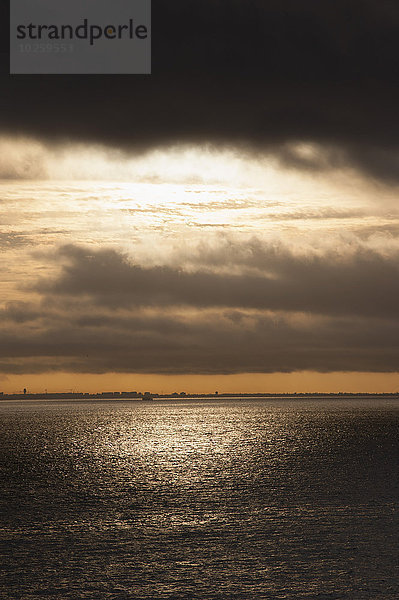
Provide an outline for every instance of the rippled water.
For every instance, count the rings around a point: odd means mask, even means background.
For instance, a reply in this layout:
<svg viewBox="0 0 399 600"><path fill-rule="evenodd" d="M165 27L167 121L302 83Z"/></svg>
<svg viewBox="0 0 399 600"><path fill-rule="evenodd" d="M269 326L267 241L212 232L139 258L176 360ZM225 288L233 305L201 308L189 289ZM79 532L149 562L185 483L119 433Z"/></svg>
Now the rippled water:
<svg viewBox="0 0 399 600"><path fill-rule="evenodd" d="M398 565L398 432L399 402L392 400L233 400L91 403L0 403L1 530L0 597L5 600L156 599L377 599L396 600L399 596Z"/></svg>

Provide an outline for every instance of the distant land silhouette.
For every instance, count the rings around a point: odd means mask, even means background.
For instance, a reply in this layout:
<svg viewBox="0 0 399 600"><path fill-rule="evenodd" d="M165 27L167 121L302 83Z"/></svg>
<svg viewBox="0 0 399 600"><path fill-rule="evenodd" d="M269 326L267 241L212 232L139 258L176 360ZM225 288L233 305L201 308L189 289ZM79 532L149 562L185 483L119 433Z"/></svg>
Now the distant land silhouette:
<svg viewBox="0 0 399 600"><path fill-rule="evenodd" d="M268 392L256 393L237 392L221 393L217 392L211 393L196 393L176 392L168 394L163 394L147 392L127 391L122 392L118 391L108 392L89 393L75 392L58 392L30 393L24 389L24 393L6 393L0 392L0 400L92 400L124 400L128 399L135 400L173 399L224 398L303 398L312 397L321 398L326 397L330 398L355 397L380 397L399 398L399 392L384 393L362 392L294 392L272 393Z"/></svg>

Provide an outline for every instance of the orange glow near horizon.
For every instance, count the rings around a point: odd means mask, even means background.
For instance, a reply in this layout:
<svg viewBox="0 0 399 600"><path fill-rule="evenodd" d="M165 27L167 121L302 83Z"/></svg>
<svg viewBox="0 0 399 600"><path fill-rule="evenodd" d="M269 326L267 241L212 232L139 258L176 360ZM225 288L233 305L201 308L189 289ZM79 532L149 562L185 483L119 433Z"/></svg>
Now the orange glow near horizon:
<svg viewBox="0 0 399 600"><path fill-rule="evenodd" d="M220 393L241 392L255 393L316 392L332 393L343 392L394 393L399 391L399 373L377 373L343 372L321 373L306 371L302 372L261 374L247 373L227 375L170 375L148 374L108 373L102 375L94 374L50 373L30 375L10 375L0 380L0 390L6 393L20 393L25 387L30 393L53 392L85 392L92 393L104 391L131 391L159 393L169 393L185 391L187 393L212 393L216 391Z"/></svg>

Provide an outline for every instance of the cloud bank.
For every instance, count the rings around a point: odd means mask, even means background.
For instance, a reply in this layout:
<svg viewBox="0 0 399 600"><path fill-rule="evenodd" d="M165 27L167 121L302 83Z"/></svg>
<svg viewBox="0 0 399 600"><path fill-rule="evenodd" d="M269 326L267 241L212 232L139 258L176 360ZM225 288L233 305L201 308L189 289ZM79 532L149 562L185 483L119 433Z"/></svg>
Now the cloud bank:
<svg viewBox="0 0 399 600"><path fill-rule="evenodd" d="M242 274L229 274L227 262L223 274L212 269L222 258L217 251L207 257L207 263L193 271L183 270L169 266L145 267L135 264L126 256L112 249L94 250L72 245L64 246L55 257L60 269L53 277L39 280L34 284L35 300L23 303L10 302L0 313L2 344L0 351L0 370L11 373L57 370L93 373L115 372L170 373L192 373L287 372L300 370L396 372L399 358L399 316L396 301L398 293L398 256L357 248L338 257L328 252L317 257L295 255L288 249L276 249L265 244L241 261Z"/></svg>

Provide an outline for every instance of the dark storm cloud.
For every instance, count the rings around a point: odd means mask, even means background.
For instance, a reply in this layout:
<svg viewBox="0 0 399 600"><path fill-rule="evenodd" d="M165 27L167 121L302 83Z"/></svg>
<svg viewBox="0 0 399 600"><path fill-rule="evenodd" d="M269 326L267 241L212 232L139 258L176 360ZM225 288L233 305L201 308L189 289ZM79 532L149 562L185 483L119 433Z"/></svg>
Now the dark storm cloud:
<svg viewBox="0 0 399 600"><path fill-rule="evenodd" d="M246 245L230 245L207 252L202 246L200 256L208 268L200 267L192 272L167 266L145 267L133 264L124 256L111 249L95 251L75 246L66 246L58 252L62 262L61 272L56 279L38 281L35 290L54 297L89 297L94 304L115 308L141 306L169 307L174 306L189 306L197 308L227 307L247 309L302 312L321 315L359 315L386 318L399 318L399 258L397 252L386 257L371 249L358 246L341 253L337 250L317 254L297 255L282 245L266 245L254 240ZM241 274L230 274L228 268L241 266ZM210 267L225 267L225 272L213 272Z"/></svg>
<svg viewBox="0 0 399 600"><path fill-rule="evenodd" d="M238 311L201 311L188 314L159 311L156 315L134 310L110 311L103 307L93 307L90 300L71 298L45 309L29 304L12 307L1 324L0 370L11 372L42 372L48 370L67 370L98 373L110 371L125 372L197 373L271 372L302 369L329 370L369 370L394 371L397 364L399 323L373 319L346 318L324 319L286 319L282 316ZM30 326L29 320L35 320L34 326Z"/></svg>
<svg viewBox="0 0 399 600"><path fill-rule="evenodd" d="M264 372L306 370L327 371L371 371L392 372L397 370L399 323L359 318L291 322L281 317L240 313L191 314L189 319L171 314L153 317L144 314L128 313L114 317L108 313L96 311L96 318L89 303L80 304L81 315L75 312L76 307L72 303L69 311L57 316L43 313L43 327L28 328L16 325L1 328L2 342L0 349L0 371L12 373L42 372L53 370L100 373L106 372L213 373Z"/></svg>
<svg viewBox="0 0 399 600"><path fill-rule="evenodd" d="M2 76L0 100L0 126L3 131L28 134L51 139L72 138L140 149L161 144L207 141L224 144L237 144L280 151L283 160L304 168L325 168L326 164L343 165L349 162L375 176L396 182L398 178L399 122L397 115L399 96L398 30L399 24L399 4L389 1L347 0L175 0L170 3L153 0L153 74L149 76ZM293 154L285 145L292 140L308 140L321 143L329 150L326 156L306 160Z"/></svg>

